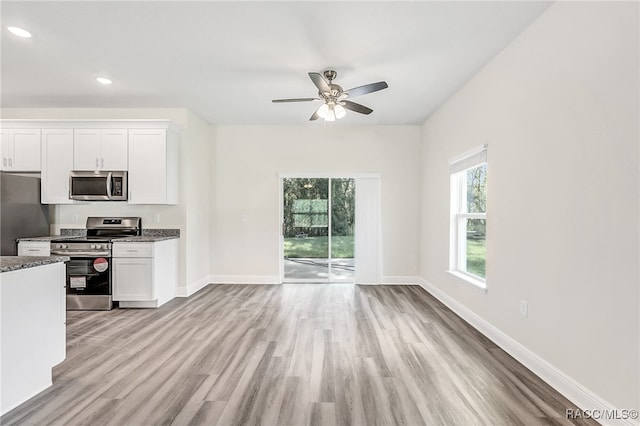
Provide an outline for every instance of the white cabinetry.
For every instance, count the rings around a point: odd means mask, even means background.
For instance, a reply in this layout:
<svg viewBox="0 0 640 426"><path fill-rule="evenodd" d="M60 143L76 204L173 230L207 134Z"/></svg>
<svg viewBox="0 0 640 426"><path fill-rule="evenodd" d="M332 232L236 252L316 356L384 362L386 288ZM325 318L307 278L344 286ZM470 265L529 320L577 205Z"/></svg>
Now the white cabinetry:
<svg viewBox="0 0 640 426"><path fill-rule="evenodd" d="M73 129L42 129L42 162L41 185L41 202L44 204L71 204L75 202L69 198L69 174L73 167Z"/></svg>
<svg viewBox="0 0 640 426"><path fill-rule="evenodd" d="M20 241L18 244L18 256L50 256L50 241Z"/></svg>
<svg viewBox="0 0 640 426"><path fill-rule="evenodd" d="M128 133L126 129L74 129L74 136L73 161L74 170L82 170L89 171L98 170L125 171L128 167L127 155L128 155L127 149Z"/></svg>
<svg viewBox="0 0 640 426"><path fill-rule="evenodd" d="M39 172L41 169L41 160L40 156L41 150L41 133L40 129L1 129L0 134L2 155L1 170L10 171Z"/></svg>
<svg viewBox="0 0 640 426"><path fill-rule="evenodd" d="M72 170L93 171L97 170L116 171L128 171L128 203L133 204L178 204L179 135L180 128L169 120L0 120L0 133L2 157L0 161L0 170L7 170L42 173L42 204L73 204L77 202L69 198L69 175Z"/></svg>
<svg viewBox="0 0 640 426"><path fill-rule="evenodd" d="M171 239L155 242L113 242L113 300L118 301L121 308L157 308L176 296L177 281L178 239Z"/></svg>
<svg viewBox="0 0 640 426"><path fill-rule="evenodd" d="M0 300L0 416L52 385L52 367L63 361L66 356L66 328L65 263L56 263L1 273Z"/></svg>
<svg viewBox="0 0 640 426"><path fill-rule="evenodd" d="M130 129L129 134L129 204L178 204L178 137L174 132L163 129Z"/></svg>

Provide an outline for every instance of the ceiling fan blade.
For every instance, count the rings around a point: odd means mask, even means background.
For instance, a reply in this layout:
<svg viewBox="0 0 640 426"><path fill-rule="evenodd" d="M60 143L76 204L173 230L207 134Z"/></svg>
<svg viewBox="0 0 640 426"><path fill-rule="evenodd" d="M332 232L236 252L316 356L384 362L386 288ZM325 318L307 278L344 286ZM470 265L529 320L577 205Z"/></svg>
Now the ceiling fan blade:
<svg viewBox="0 0 640 426"><path fill-rule="evenodd" d="M377 91L388 88L388 84L384 81L373 83L353 88L343 92L347 94L350 97L354 97L359 96Z"/></svg>
<svg viewBox="0 0 640 426"><path fill-rule="evenodd" d="M340 102L344 107L346 109L363 114L367 115L374 111L373 110L367 107L360 104L345 100Z"/></svg>
<svg viewBox="0 0 640 426"><path fill-rule="evenodd" d="M312 115L309 120L312 121L316 120L320 118L318 114L319 107Z"/></svg>
<svg viewBox="0 0 640 426"><path fill-rule="evenodd" d="M297 102L302 102L315 101L320 99L318 98L293 98L289 99L276 99L271 101L274 103L278 103Z"/></svg>
<svg viewBox="0 0 640 426"><path fill-rule="evenodd" d="M330 92L331 89L330 89L329 85L326 80L325 80L321 74L312 72L308 72L309 76L315 85L319 90L320 93Z"/></svg>

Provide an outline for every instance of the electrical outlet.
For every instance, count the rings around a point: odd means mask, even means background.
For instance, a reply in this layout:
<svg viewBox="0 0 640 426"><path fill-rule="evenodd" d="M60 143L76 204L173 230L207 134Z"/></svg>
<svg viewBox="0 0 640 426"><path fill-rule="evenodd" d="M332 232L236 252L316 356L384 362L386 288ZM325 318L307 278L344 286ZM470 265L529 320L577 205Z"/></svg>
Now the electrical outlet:
<svg viewBox="0 0 640 426"><path fill-rule="evenodd" d="M416 256L415 254L411 254L409 257L409 261L412 262L416 262L417 258L416 260Z"/></svg>
<svg viewBox="0 0 640 426"><path fill-rule="evenodd" d="M244 223L248 222L248 215L246 214L242 214L241 217L241 221Z"/></svg>
<svg viewBox="0 0 640 426"><path fill-rule="evenodd" d="M520 314L525 317L529 316L528 315L528 302L525 300L520 300Z"/></svg>
<svg viewBox="0 0 640 426"><path fill-rule="evenodd" d="M153 216L153 222L156 223L160 223L160 215L159 213L155 213Z"/></svg>
<svg viewBox="0 0 640 426"><path fill-rule="evenodd" d="M79 218L78 214L74 214L73 217L73 223L75 224L79 223Z"/></svg>

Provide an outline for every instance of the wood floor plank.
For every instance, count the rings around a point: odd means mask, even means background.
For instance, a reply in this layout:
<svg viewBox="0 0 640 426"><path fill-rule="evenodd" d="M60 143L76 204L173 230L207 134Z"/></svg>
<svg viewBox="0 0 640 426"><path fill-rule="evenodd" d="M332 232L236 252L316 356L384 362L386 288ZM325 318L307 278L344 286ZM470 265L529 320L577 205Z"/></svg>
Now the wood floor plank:
<svg viewBox="0 0 640 426"><path fill-rule="evenodd" d="M177 426L282 425L453 425L594 425L591 419L565 419L565 410L576 407L418 286L359 286L347 284L289 285L210 285L191 297L175 299L158 309L126 309L101 312L75 311L67 312L67 359L53 370L53 386L0 418L1 425L67 426L86 425L173 425Z"/></svg>

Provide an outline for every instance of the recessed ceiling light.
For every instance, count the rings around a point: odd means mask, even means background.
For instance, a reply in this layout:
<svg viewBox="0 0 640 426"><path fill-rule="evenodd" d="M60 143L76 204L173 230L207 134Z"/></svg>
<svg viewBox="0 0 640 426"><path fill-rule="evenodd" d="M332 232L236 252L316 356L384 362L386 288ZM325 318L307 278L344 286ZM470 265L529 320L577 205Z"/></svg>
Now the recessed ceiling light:
<svg viewBox="0 0 640 426"><path fill-rule="evenodd" d="M10 26L12 27L7 27L8 30L15 35L20 37L27 38L32 37L31 33L21 28Z"/></svg>
<svg viewBox="0 0 640 426"><path fill-rule="evenodd" d="M97 77L96 80L102 84L107 85L112 84L112 81L109 79L101 77Z"/></svg>

